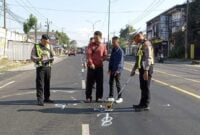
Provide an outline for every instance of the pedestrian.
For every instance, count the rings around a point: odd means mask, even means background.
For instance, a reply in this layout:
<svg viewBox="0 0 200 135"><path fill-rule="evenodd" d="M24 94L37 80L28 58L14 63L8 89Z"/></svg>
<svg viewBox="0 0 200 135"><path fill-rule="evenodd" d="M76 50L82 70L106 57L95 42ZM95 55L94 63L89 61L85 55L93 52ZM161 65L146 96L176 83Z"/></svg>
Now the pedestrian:
<svg viewBox="0 0 200 135"><path fill-rule="evenodd" d="M117 98L116 103L121 103L123 102L122 93L120 93L121 89L121 82L120 84L121 74L123 69L124 63L124 53L120 46L120 44L119 37L116 36L112 38L112 43L113 47L110 58L109 63L109 68L108 72L110 76L109 84L110 88L110 91L108 101L114 102L115 100L113 96L114 96L114 82L115 80L116 84L118 95L118 100Z"/></svg>
<svg viewBox="0 0 200 135"><path fill-rule="evenodd" d="M135 42L138 46L138 50L136 56L136 61L131 73L131 76L134 76L137 69L139 70L139 78L140 82L141 96L140 103L137 105L133 105L134 110L135 109L142 110L149 110L150 96L150 84L153 72L154 58L153 52L153 48L151 42L147 40L142 32L141 32L135 36L134 39Z"/></svg>
<svg viewBox="0 0 200 135"><path fill-rule="evenodd" d="M96 31L95 33L94 31L94 42L90 43L87 50L87 64L88 68L87 73L86 92L86 101L84 102L92 102L92 90L95 82L96 84L96 102L101 102L103 97L103 63L107 58L107 50L106 45L101 42L102 38L102 34L100 31Z"/></svg>
<svg viewBox="0 0 200 135"><path fill-rule="evenodd" d="M37 104L40 106L44 106L44 103L53 103L53 102L50 98L50 88L51 70L51 66L54 60L54 54L52 46L49 43L49 36L45 34L43 35L42 36L41 41L39 44L35 44L32 50L31 56L31 60L35 63L36 67L36 88Z"/></svg>

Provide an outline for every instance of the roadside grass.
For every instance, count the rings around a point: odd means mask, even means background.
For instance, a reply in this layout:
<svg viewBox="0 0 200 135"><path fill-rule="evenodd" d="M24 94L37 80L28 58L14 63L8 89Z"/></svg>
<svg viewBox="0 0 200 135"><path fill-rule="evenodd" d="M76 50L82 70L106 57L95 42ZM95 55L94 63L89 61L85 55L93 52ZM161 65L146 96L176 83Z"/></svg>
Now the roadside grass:
<svg viewBox="0 0 200 135"><path fill-rule="evenodd" d="M8 60L7 58L3 58L1 59L0 60L0 72L4 72L9 70L12 69L22 66L32 63L29 61L16 61Z"/></svg>

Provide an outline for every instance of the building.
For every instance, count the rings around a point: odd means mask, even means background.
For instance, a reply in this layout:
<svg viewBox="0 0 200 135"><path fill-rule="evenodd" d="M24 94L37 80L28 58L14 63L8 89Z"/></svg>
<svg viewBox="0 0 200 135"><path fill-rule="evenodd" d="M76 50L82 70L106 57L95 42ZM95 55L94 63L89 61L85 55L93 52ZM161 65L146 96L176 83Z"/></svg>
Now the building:
<svg viewBox="0 0 200 135"><path fill-rule="evenodd" d="M153 43L158 45L159 46L155 47L155 54L156 56L161 49L164 54L164 56L169 56L169 51L172 49L173 45L170 41L171 41L172 34L179 31L183 31L186 21L185 12L186 14L186 4L181 4L183 5L177 5L164 12L148 21L147 24L147 37L148 39L153 41Z"/></svg>
<svg viewBox="0 0 200 135"><path fill-rule="evenodd" d="M0 58L4 56L5 56L5 54L8 48L8 41L14 41L25 42L27 38L27 35L25 34L20 33L7 30L3 28L0 28Z"/></svg>

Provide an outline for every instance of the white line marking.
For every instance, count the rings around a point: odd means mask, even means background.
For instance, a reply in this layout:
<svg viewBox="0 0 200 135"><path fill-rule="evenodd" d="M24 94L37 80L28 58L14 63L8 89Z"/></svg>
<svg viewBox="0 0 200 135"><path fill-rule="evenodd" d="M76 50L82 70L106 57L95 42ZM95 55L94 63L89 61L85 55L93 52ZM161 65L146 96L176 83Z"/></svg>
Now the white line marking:
<svg viewBox="0 0 200 135"><path fill-rule="evenodd" d="M5 84L2 86L0 86L0 90L1 89L11 84L15 83L15 81L10 81L12 82L9 82Z"/></svg>
<svg viewBox="0 0 200 135"><path fill-rule="evenodd" d="M89 124L82 124L82 135L90 135L89 128Z"/></svg>
<svg viewBox="0 0 200 135"><path fill-rule="evenodd" d="M19 93L13 94L2 96L0 98L1 99L7 98L15 96L19 96L31 94L35 94L35 92L22 92L24 93Z"/></svg>
<svg viewBox="0 0 200 135"><path fill-rule="evenodd" d="M196 93L189 92L189 90L186 90L178 87L164 82L156 79L151 79L154 81L158 83L169 87L175 90L183 93L189 95L198 99L200 99L200 95L194 94ZM123 68L126 70L130 72L131 72L131 69L127 68Z"/></svg>
<svg viewBox="0 0 200 135"><path fill-rule="evenodd" d="M81 73L84 73L84 69L80 70L83 72Z"/></svg>
<svg viewBox="0 0 200 135"><path fill-rule="evenodd" d="M82 80L82 89L86 89L86 84L85 80Z"/></svg>

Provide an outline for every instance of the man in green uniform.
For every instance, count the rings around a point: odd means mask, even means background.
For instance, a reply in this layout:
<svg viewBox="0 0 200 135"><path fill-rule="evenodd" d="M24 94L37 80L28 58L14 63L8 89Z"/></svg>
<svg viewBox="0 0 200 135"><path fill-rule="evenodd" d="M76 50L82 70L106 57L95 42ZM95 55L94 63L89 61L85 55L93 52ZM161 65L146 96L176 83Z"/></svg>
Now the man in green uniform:
<svg viewBox="0 0 200 135"><path fill-rule="evenodd" d="M149 110L150 96L150 84L153 72L154 58L153 52L153 48L151 42L145 39L145 36L142 34L144 33L138 33L134 38L135 43L138 45L138 49L136 59L135 65L132 70L131 75L132 76L134 76L137 69L139 70L139 76L141 92L141 99L139 104L137 105L133 105L133 108L139 110Z"/></svg>
<svg viewBox="0 0 200 135"><path fill-rule="evenodd" d="M49 44L49 36L45 34L43 35L42 36L41 41L39 44L35 44L32 50L31 56L31 60L35 63L36 69L36 88L37 104L40 106L44 106L44 103L53 103L53 102L50 98L50 86L51 70L51 66L53 62L54 58L54 53L52 48Z"/></svg>

